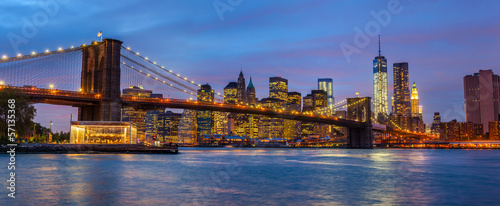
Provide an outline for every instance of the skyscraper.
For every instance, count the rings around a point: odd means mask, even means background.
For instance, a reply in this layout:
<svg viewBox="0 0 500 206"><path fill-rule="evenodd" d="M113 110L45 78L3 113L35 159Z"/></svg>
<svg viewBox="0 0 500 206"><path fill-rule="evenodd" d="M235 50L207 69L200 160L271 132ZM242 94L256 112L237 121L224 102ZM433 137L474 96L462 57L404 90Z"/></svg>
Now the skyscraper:
<svg viewBox="0 0 500 206"><path fill-rule="evenodd" d="M373 61L373 76L374 88L373 86L374 94L373 98L374 108L374 112L375 118L376 120L380 119L379 114L382 114L383 116L388 115L388 100L387 77L387 61L384 56L381 56L380 43L380 35L379 38L379 53L377 57Z"/></svg>
<svg viewBox="0 0 500 206"><path fill-rule="evenodd" d="M248 136L252 138L258 138L258 128L259 130L258 124L260 117L259 115L252 114L250 115L249 116L249 132ZM255 106L256 105L258 100L257 101L255 89L252 80L251 76L250 79L249 84L248 84L246 93L247 97L247 101L248 105L253 106Z"/></svg>
<svg viewBox="0 0 500 206"><path fill-rule="evenodd" d="M237 81L237 99L240 104L246 103L246 88L245 79L241 70Z"/></svg>
<svg viewBox="0 0 500 206"><path fill-rule="evenodd" d="M284 137L291 140L295 139L299 137L300 137L300 121L295 120L285 119L284 122L285 126ZM301 93L297 92L288 92L288 99L285 106L286 110L291 111L296 111L300 112L301 110Z"/></svg>
<svg viewBox="0 0 500 206"><path fill-rule="evenodd" d="M247 89L246 93L247 97L247 103L251 106L255 106L257 101L256 98L255 88L252 81L252 79L250 76L250 80Z"/></svg>
<svg viewBox="0 0 500 206"><path fill-rule="evenodd" d="M411 113L412 117L419 117L420 113L419 108L419 103L418 88L417 90L416 85L414 81L412 88L411 95Z"/></svg>
<svg viewBox="0 0 500 206"><path fill-rule="evenodd" d="M433 120L431 128L431 133L434 134L440 134L439 127L440 122L441 124L441 119L440 114L439 112L435 112L433 118Z"/></svg>
<svg viewBox="0 0 500 206"><path fill-rule="evenodd" d="M213 119L213 111L205 110L197 110L196 112L197 130L197 137L198 143L201 139L203 134L204 135L211 135L212 133L212 129L214 124ZM197 100L201 102L208 102L212 103L214 100L214 91L209 84L204 84L206 85L201 85L201 87L198 91L198 95L197 93L198 98Z"/></svg>
<svg viewBox="0 0 500 206"><path fill-rule="evenodd" d="M331 110L333 113L333 107L335 103L335 101L333 95L333 80L330 78L321 78L319 79L318 80L318 90L322 90L326 92L327 94L327 105Z"/></svg>
<svg viewBox="0 0 500 206"><path fill-rule="evenodd" d="M224 103L228 103L235 104L238 102L238 97L237 92L238 84L235 82L230 82L224 89Z"/></svg>
<svg viewBox="0 0 500 206"><path fill-rule="evenodd" d="M411 120L412 115L411 114L411 106L409 84L409 77L408 62L402 62L393 64L394 74L394 87L393 106L392 108L394 117L397 123L401 128L406 130L410 130L412 125Z"/></svg>
<svg viewBox="0 0 500 206"><path fill-rule="evenodd" d="M415 132L424 133L425 131L425 125L423 121L422 111L422 107L419 104L419 99L418 90L414 81L411 94L411 106L412 126L412 130Z"/></svg>
<svg viewBox="0 0 500 206"><path fill-rule="evenodd" d="M499 100L500 94L500 81L499 76L494 74L491 70L479 70L479 73L475 73L474 75L468 75L464 77L464 91L466 122L470 122L478 124L483 124L484 132L489 132L489 122L495 121L499 121L499 112L500 104Z"/></svg>
<svg viewBox="0 0 500 206"><path fill-rule="evenodd" d="M269 97L271 98L275 98L281 100L283 101L281 102L285 102L287 101L288 87L288 80L284 78L278 77L270 77L269 82Z"/></svg>

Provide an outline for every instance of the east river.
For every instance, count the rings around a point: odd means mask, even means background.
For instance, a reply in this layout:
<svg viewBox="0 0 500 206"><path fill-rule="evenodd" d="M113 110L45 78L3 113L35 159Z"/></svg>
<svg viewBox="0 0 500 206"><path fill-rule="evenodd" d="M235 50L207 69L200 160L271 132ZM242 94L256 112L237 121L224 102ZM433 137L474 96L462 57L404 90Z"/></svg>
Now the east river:
<svg viewBox="0 0 500 206"><path fill-rule="evenodd" d="M7 181L9 174L7 167L10 158L2 153L0 158L2 166L0 172L3 184L0 200L0 205L263 205L361 205L372 204L395 205L439 205L448 204L457 205L500 204L500 150L452 150L382 149L360 150L336 149L296 149L180 148L180 153L176 155L114 154L16 154L16 199L8 198Z"/></svg>

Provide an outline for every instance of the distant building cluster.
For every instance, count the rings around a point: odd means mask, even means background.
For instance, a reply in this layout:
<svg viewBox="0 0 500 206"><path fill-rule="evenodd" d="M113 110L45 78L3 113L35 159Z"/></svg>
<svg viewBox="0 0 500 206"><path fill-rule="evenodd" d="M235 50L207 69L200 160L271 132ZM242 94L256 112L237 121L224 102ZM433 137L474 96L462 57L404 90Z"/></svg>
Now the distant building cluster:
<svg viewBox="0 0 500 206"><path fill-rule="evenodd" d="M194 144L211 144L215 141L230 141L264 140L274 142L280 140L294 140L306 137L319 139L323 137L338 137L344 135L343 129L336 126L277 118L260 115L200 110L185 110L181 113L176 113L169 111L145 109L122 108L122 121L131 122L137 129L137 142L154 141ZM249 106L301 112L330 116L334 115L333 80L329 78L318 79L318 89L303 97L300 92L288 91L289 81L281 76L269 78L269 96L259 100L256 96L255 88L251 78L247 84L242 71L240 71L237 81L228 83L224 88L224 104L247 105ZM140 86L133 86L123 90L123 95L139 98L148 98L156 95L150 90L145 90ZM197 102L214 102L214 91L208 83L200 86L197 95Z"/></svg>

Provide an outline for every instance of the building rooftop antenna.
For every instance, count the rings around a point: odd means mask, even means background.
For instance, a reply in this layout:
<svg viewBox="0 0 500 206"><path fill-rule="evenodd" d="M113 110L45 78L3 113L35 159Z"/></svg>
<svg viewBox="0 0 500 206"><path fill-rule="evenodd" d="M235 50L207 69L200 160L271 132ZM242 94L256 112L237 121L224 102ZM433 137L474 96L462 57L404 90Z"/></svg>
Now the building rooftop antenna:
<svg viewBox="0 0 500 206"><path fill-rule="evenodd" d="M381 53L380 44L380 34L378 35L379 45L379 52L378 50L379 54L379 57L381 57Z"/></svg>

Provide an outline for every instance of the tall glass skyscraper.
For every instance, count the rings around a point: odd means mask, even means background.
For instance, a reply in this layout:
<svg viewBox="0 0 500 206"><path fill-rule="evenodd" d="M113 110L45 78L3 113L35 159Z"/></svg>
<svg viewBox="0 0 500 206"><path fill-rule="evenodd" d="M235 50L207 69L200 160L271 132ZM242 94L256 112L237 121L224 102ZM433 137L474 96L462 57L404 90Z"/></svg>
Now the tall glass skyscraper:
<svg viewBox="0 0 500 206"><path fill-rule="evenodd" d="M379 118L378 114L383 114L388 115L388 98L387 75L387 61L384 56L381 56L380 45L380 35L379 38L379 54L373 61L373 76L374 88L373 86L374 93L373 97L375 119L377 120Z"/></svg>
<svg viewBox="0 0 500 206"><path fill-rule="evenodd" d="M411 117L412 117L411 112L411 102L409 86L409 77L408 62L401 62L393 64L394 78L394 91L392 112L394 116L396 122L402 129L409 130L412 128Z"/></svg>
<svg viewBox="0 0 500 206"><path fill-rule="evenodd" d="M333 106L335 103L335 101L333 95L333 80L330 78L322 78L318 79L318 90L321 90L326 91L327 95L327 106L330 107L330 108L333 113Z"/></svg>

